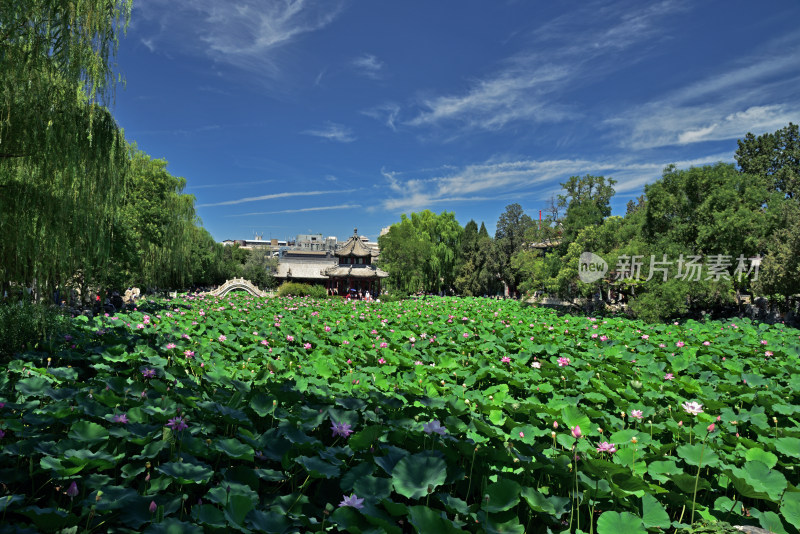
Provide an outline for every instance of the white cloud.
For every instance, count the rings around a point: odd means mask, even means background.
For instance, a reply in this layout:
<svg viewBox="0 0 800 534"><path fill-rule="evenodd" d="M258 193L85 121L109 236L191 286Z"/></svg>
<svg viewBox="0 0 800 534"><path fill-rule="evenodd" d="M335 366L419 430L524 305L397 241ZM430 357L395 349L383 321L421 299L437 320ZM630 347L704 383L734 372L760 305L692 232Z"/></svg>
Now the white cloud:
<svg viewBox="0 0 800 534"><path fill-rule="evenodd" d="M348 143L353 141L357 138L353 134L351 129L345 126L334 123L327 123L323 128L308 130L300 132L304 134L319 137L333 141Z"/></svg>
<svg viewBox="0 0 800 534"><path fill-rule="evenodd" d="M235 217L254 216L280 214L298 213L322 211L348 209L362 208L362 206L358 204L339 204L341 205L325 206L293 209L265 212L255 212L240 214L229 215L226 217Z"/></svg>
<svg viewBox="0 0 800 534"><path fill-rule="evenodd" d="M562 94L576 84L588 84L627 64L641 59L658 40L657 36L664 30L661 20L666 15L682 9L682 2L664 1L644 8L624 2L616 2L609 7L606 2L594 2L553 20L546 20L531 32L529 50L512 56L494 73L470 83L465 91L420 99L417 114L406 123L413 126L458 126L461 130L498 130L513 122L551 123L580 118L584 113L563 99ZM635 49L636 57L621 59L620 52ZM546 53L537 51L546 48Z"/></svg>
<svg viewBox="0 0 800 534"><path fill-rule="evenodd" d="M572 176L582 176L586 174L602 175L616 180L615 189L617 193L626 193L640 190L647 183L651 183L658 179L667 165L674 164L679 168L683 168L731 160L731 154L715 154L683 161L641 162L622 160L597 161L580 159L536 160L525 159L514 161L487 162L454 169L449 168L432 176L418 177L416 172L404 173L382 170L382 174L391 193L382 203L383 209L394 212L418 211L440 203L455 203L517 198L537 195L543 202L560 189L558 185Z"/></svg>
<svg viewBox="0 0 800 534"><path fill-rule="evenodd" d="M287 192L256 196L252 197L248 197L232 200L212 203L198 204L197 207L210 207L234 205L245 203L267 200L273 200L281 198L285 198L307 196L313 196L329 194L335 194L346 193L355 191L353 188L352 190L336 191L317 191L295 192Z"/></svg>
<svg viewBox="0 0 800 534"><path fill-rule="evenodd" d="M397 131L397 121L401 109L399 105L394 103L388 103L361 112L361 113L384 123L388 127L394 131Z"/></svg>
<svg viewBox="0 0 800 534"><path fill-rule="evenodd" d="M623 146L635 149L642 149L740 138L749 132L759 134L776 130L800 118L800 105L796 97L800 76L797 59L800 54L800 33L770 44L733 64L724 66L691 84L628 111L606 122L624 131Z"/></svg>
<svg viewBox="0 0 800 534"><path fill-rule="evenodd" d="M156 41L168 42L168 46L178 46L190 54L200 52L219 62L269 76L276 76L279 72L275 54L278 49L308 33L316 31L328 25L338 16L342 6L342 1L306 0L289 0L264 2L257 0L238 0L234 3L211 0L194 0L190 2L175 2L167 0L141 0L136 3L136 15L158 22L160 29L159 34L147 36L143 41L152 51Z"/></svg>
<svg viewBox="0 0 800 534"><path fill-rule="evenodd" d="M372 54L362 54L362 55L354 59L351 63L354 68L362 75L370 78L377 79L381 77L385 64Z"/></svg>

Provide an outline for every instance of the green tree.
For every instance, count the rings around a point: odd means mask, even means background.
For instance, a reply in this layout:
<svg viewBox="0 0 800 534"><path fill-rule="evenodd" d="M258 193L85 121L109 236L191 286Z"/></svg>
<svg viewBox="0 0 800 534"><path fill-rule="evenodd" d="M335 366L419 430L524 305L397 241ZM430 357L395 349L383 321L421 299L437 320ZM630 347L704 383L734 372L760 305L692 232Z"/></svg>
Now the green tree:
<svg viewBox="0 0 800 534"><path fill-rule="evenodd" d="M255 248L250 250L246 261L243 268L243 276L262 289L275 287L275 280L273 276L277 268L277 258L273 257L271 251L266 248Z"/></svg>
<svg viewBox="0 0 800 534"><path fill-rule="evenodd" d="M115 206L123 191L122 182L127 163L127 148L122 133L110 113L97 103L112 94L115 78L111 66L119 35L127 23L131 6L129 1L93 0L78 2L62 0L20 0L4 3L0 11L0 162L0 231L5 237L0 245L0 280L5 286L11 281L27 285L35 283L42 289L67 282L77 270L88 275L91 266L102 263L109 254Z"/></svg>
<svg viewBox="0 0 800 534"><path fill-rule="evenodd" d="M593 176L588 174L582 177L573 176L561 185L565 193L559 196L559 207L566 208L566 213L563 221L564 237L562 244L562 252L574 240L582 229L588 226L601 224L604 218L611 214L610 201L615 192L613 186L617 183L614 179L601 176Z"/></svg>
<svg viewBox="0 0 800 534"><path fill-rule="evenodd" d="M512 257L523 247L527 233L533 225L532 219L523 211L521 206L515 203L507 206L503 214L499 217L495 235L495 256L501 281L506 284L510 293L516 292L520 282L520 273L512 267Z"/></svg>
<svg viewBox="0 0 800 534"><path fill-rule="evenodd" d="M400 222L391 226L389 232L379 237L381 252L380 265L390 274L389 283L395 290L408 294L419 291L432 292L449 291L454 285L460 245L463 230L456 220L453 213L443 212L438 215L427 210L413 214L409 217L403 214Z"/></svg>
<svg viewBox="0 0 800 534"><path fill-rule="evenodd" d="M756 176L766 183L768 198L764 215L766 221L760 248L764 257L755 287L761 294L786 299L800 292L800 215L800 135L797 124L791 124L775 132L758 136L748 133L744 140L739 141L735 157L743 176Z"/></svg>

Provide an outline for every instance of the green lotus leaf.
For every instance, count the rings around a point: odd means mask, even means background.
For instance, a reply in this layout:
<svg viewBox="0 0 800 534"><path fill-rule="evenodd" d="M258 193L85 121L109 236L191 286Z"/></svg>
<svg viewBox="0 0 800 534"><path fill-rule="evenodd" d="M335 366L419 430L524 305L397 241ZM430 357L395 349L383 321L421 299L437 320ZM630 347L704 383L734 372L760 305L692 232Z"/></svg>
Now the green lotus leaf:
<svg viewBox="0 0 800 534"><path fill-rule="evenodd" d="M301 456L295 459L295 462L303 466L308 473L313 478L333 478L339 476L340 472L340 468L337 466L323 460L317 456L310 457L306 456Z"/></svg>
<svg viewBox="0 0 800 534"><path fill-rule="evenodd" d="M392 484L396 492L410 499L418 499L433 492L435 488L445 482L447 475L447 463L441 458L428 453L419 453L410 456L406 456L399 460L392 471Z"/></svg>
<svg viewBox="0 0 800 534"><path fill-rule="evenodd" d="M686 444L679 446L676 450L679 456L688 464L694 466L709 467L713 467L719 464L719 457L710 446L702 443L695 443L690 445Z"/></svg>
<svg viewBox="0 0 800 534"><path fill-rule="evenodd" d="M787 481L784 475L780 472L772 470L766 465L759 461L753 461L745 464L743 468L732 468L728 470L733 480L735 489L743 496L755 498L768 498L777 502L787 486Z"/></svg>
<svg viewBox="0 0 800 534"><path fill-rule="evenodd" d="M521 488L521 495L528 503L532 510L554 516L559 517L568 511L569 507L570 499L566 497L555 496L546 496L535 489L527 486Z"/></svg>
<svg viewBox="0 0 800 534"><path fill-rule="evenodd" d="M759 448L751 448L746 451L745 457L746 461L758 461L764 464L771 469L777 464L778 458L772 453Z"/></svg>
<svg viewBox="0 0 800 534"><path fill-rule="evenodd" d="M170 462L155 468L166 475L175 479L181 484L195 483L200 484L207 483L214 473L210 466L196 464L185 462Z"/></svg>
<svg viewBox="0 0 800 534"><path fill-rule="evenodd" d="M51 396L52 392L49 381L41 377L30 377L19 380L14 387L19 393L27 397Z"/></svg>
<svg viewBox="0 0 800 534"><path fill-rule="evenodd" d="M163 521L151 524L144 530L143 534L172 534L176 533L189 534L203 534L203 529L199 526L170 517L166 517Z"/></svg>
<svg viewBox="0 0 800 534"><path fill-rule="evenodd" d="M351 435L348 442L349 447L355 451L363 450L368 448L385 432L385 428L380 425L369 425Z"/></svg>
<svg viewBox="0 0 800 534"><path fill-rule="evenodd" d="M95 423L87 421L78 421L72 425L68 434L69 437L77 441L91 445L107 440L109 436L108 430L104 427Z"/></svg>
<svg viewBox="0 0 800 534"><path fill-rule="evenodd" d="M620 513L612 511L605 511L600 516L597 522L597 534L646 534L647 531L643 524L642 520L636 516L628 512L624 512Z"/></svg>
<svg viewBox="0 0 800 534"><path fill-rule="evenodd" d="M496 482L489 485L486 489L486 494L482 501L482 508L490 513L508 510L519 503L521 487L516 481L503 478L499 478Z"/></svg>
<svg viewBox="0 0 800 534"><path fill-rule="evenodd" d="M668 529L671 524L670 518L663 506L656 498L649 494L645 494L642 498L642 522L646 528L655 528Z"/></svg>
<svg viewBox="0 0 800 534"><path fill-rule="evenodd" d="M456 528L452 521L450 520L440 512L431 509L426 506L413 506L408 509L410 523L413 525L417 532L422 534L433 533L441 533L445 534L449 533L456 534L462 530Z"/></svg>
<svg viewBox="0 0 800 534"><path fill-rule="evenodd" d="M246 517L246 522L249 527L259 532L264 532L268 534L281 534L290 528L290 524L285 515L273 511L265 512L258 510L252 510Z"/></svg>
<svg viewBox="0 0 800 534"><path fill-rule="evenodd" d="M232 493L229 498L224 510L224 517L232 524L238 526L243 526L245 518L250 511L254 509L254 504L248 496L239 494L238 493L234 494Z"/></svg>
<svg viewBox="0 0 800 534"><path fill-rule="evenodd" d="M355 481L352 488L352 492L359 496L363 496L374 501L380 501L387 497L391 494L392 486L392 480L387 478L368 476L363 476Z"/></svg>
<svg viewBox="0 0 800 534"><path fill-rule="evenodd" d="M202 504L196 512L197 514L197 518L200 523L210 527L221 528L225 527L227 525L223 511L215 506L208 504Z"/></svg>
<svg viewBox="0 0 800 534"><path fill-rule="evenodd" d="M790 437L782 437L774 440L776 450L782 454L795 458L800 458L800 438Z"/></svg>
<svg viewBox="0 0 800 534"><path fill-rule="evenodd" d="M800 525L800 493L787 491L783 496L780 507L781 514L789 525Z"/></svg>
<svg viewBox="0 0 800 534"><path fill-rule="evenodd" d="M242 443L234 438L227 438L214 441L214 447L217 451L221 452L230 457L236 459L252 461L254 454L254 449L251 447Z"/></svg>

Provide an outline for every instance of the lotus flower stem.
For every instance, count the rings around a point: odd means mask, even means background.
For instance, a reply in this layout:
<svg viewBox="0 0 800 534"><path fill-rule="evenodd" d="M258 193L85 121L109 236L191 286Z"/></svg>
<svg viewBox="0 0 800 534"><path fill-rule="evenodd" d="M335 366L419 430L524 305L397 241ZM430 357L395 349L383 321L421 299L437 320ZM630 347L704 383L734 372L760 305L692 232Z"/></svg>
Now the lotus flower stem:
<svg viewBox="0 0 800 534"><path fill-rule="evenodd" d="M478 449L477 445L473 451L473 453L470 467L469 478L468 488L465 501L466 499L467 503L470 495L470 494L472 479L472 475L474 464L475 455Z"/></svg>
<svg viewBox="0 0 800 534"><path fill-rule="evenodd" d="M694 520L695 507L696 501L696 497L702 463L702 459L704 450L705 440L703 440L701 447L700 456L697 471L693 494L692 509L690 521L690 524L693 524Z"/></svg>

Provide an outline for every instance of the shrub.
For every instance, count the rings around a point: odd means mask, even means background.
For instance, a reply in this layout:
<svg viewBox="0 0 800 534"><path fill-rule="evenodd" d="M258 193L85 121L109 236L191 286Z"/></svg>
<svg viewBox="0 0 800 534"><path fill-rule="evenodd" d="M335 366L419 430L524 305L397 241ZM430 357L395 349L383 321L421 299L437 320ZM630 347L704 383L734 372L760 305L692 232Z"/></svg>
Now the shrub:
<svg viewBox="0 0 800 534"><path fill-rule="evenodd" d="M20 303L0 303L0 361L8 361L18 352L32 349L66 327L67 319L59 309L49 305L24 302Z"/></svg>
<svg viewBox="0 0 800 534"><path fill-rule="evenodd" d="M310 296L316 298L324 298L328 295L325 287L295 282L284 282L278 289L278 296Z"/></svg>

